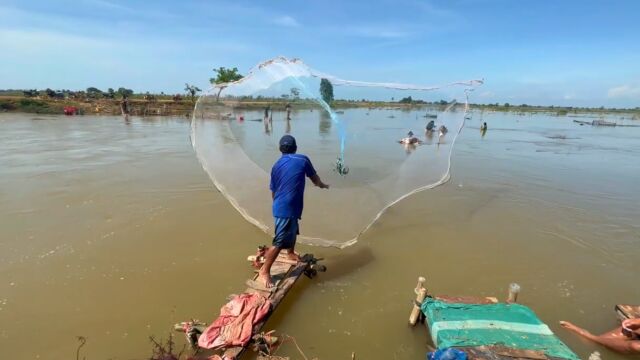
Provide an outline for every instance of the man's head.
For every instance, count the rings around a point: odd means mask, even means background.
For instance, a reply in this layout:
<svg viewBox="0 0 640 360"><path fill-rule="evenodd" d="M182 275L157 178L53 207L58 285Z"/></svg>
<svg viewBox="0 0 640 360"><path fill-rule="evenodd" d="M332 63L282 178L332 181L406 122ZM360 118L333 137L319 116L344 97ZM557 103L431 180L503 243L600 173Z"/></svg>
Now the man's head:
<svg viewBox="0 0 640 360"><path fill-rule="evenodd" d="M297 150L297 146L296 141L294 137L290 135L284 135L280 140L279 145L279 149L281 153L286 154L292 154L296 152Z"/></svg>

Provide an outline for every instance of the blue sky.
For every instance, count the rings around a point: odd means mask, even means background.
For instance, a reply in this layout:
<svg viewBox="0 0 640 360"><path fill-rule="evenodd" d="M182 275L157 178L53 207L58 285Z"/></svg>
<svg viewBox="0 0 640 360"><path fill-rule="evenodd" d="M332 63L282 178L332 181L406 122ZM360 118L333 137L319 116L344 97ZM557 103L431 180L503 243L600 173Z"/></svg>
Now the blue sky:
<svg viewBox="0 0 640 360"><path fill-rule="evenodd" d="M299 57L316 69L346 79L369 81L414 83L427 85L484 77L487 83L474 94L472 101L486 103L500 102L555 105L631 107L640 106L640 1L543 0L531 1L507 0L294 1L282 0L250 2L246 1L30 0L0 0L0 88L58 88L81 89L91 86L102 88L125 86L140 91L182 92L185 81L206 87L214 66L237 67L244 73L259 62L276 56Z"/></svg>

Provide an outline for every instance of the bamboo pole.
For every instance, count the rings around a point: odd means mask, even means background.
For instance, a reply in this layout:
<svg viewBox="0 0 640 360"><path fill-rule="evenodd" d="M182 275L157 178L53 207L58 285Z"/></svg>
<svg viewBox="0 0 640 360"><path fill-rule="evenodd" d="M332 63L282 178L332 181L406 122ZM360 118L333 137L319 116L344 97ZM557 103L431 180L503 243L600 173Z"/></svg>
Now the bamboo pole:
<svg viewBox="0 0 640 360"><path fill-rule="evenodd" d="M517 302L517 298L521 288L519 284L515 283L511 283L509 286L508 293L508 297L506 301L508 303L515 303Z"/></svg>
<svg viewBox="0 0 640 360"><path fill-rule="evenodd" d="M427 290L424 286L426 279L423 277L419 277L418 282L414 291L416 294L416 302L413 306L409 319L409 324L413 326L415 325L419 317L421 310L418 304L422 304L427 294Z"/></svg>

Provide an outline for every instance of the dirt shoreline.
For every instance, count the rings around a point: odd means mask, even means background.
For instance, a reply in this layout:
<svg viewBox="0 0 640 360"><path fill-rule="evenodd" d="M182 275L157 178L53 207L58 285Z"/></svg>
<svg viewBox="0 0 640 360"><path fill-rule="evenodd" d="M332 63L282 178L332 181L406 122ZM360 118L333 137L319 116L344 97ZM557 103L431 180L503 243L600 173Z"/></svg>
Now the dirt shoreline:
<svg viewBox="0 0 640 360"><path fill-rule="evenodd" d="M0 112L12 112L46 114L64 114L64 107L76 107L78 115L121 115L120 100L114 99L89 99L85 100L67 99L29 98L18 96L0 96ZM490 112L506 112L519 114L528 113L547 113L559 116L568 116L580 114L615 114L635 120L640 120L640 108L628 109L558 107L553 106L507 105L498 105L470 104L471 109ZM129 100L130 114L136 116L190 116L193 110L194 104L190 99L172 100L168 99L148 100L134 98ZM441 111L447 106L437 103L406 103L375 101L356 101L336 100L331 104L333 109L361 108L378 109L395 109L399 110L415 108L424 108L428 111ZM277 111L284 110L287 104L291 104L294 109L304 109L320 107L317 103L308 100L288 101L278 99L273 101L265 100L245 100L234 102L233 106L240 109L253 110L263 109L268 106L272 109ZM227 108L222 111L229 111L232 103L221 101L219 106Z"/></svg>

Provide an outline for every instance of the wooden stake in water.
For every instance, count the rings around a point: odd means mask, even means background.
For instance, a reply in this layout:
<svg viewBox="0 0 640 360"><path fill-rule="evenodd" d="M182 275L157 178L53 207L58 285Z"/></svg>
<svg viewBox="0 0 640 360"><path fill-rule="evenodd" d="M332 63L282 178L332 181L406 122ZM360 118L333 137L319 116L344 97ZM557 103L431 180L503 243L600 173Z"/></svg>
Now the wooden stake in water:
<svg viewBox="0 0 640 360"><path fill-rule="evenodd" d="M515 303L517 302L517 298L521 288L519 284L515 283L511 283L509 286L508 297L506 301L508 303Z"/></svg>
<svg viewBox="0 0 640 360"><path fill-rule="evenodd" d="M427 290L424 286L426 279L423 277L419 277L417 285L414 291L416 294L416 302L413 306L413 308L410 315L409 322L410 325L415 325L419 317L421 310L418 304L422 304L427 295Z"/></svg>

